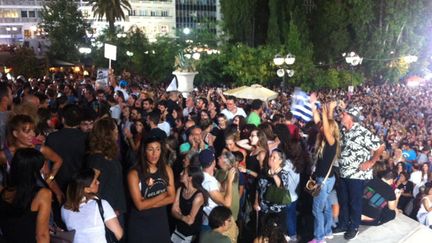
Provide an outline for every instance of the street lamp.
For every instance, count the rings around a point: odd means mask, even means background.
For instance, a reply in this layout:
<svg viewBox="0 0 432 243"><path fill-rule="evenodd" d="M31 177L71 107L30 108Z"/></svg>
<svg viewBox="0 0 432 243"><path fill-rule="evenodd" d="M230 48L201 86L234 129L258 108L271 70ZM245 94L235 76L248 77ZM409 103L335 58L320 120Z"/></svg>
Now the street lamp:
<svg viewBox="0 0 432 243"><path fill-rule="evenodd" d="M130 51L126 51L126 55L129 57L131 57L135 54L134 53Z"/></svg>
<svg viewBox="0 0 432 243"><path fill-rule="evenodd" d="M295 63L295 56L290 53L284 57L279 54L276 55L273 60L273 63L279 68L276 73L278 77L282 77L283 79L281 86L284 87L285 83L285 73L289 78L294 76L294 70L290 69L289 67Z"/></svg>
<svg viewBox="0 0 432 243"><path fill-rule="evenodd" d="M183 29L183 34L188 35L191 33L191 29L187 27Z"/></svg>
<svg viewBox="0 0 432 243"><path fill-rule="evenodd" d="M352 51L353 52L347 53L343 53L342 55L345 59L346 63L350 64L353 67L358 65L362 63L363 59L362 57L361 57L356 53Z"/></svg>
<svg viewBox="0 0 432 243"><path fill-rule="evenodd" d="M125 38L127 36L126 33L119 33L115 36L117 36L117 38Z"/></svg>
<svg viewBox="0 0 432 243"><path fill-rule="evenodd" d="M78 50L80 53L86 55L91 53L91 48L85 47L80 47Z"/></svg>
<svg viewBox="0 0 432 243"><path fill-rule="evenodd" d="M345 59L346 63L350 65L351 67L351 87L349 87L349 92L352 93L353 91L353 68L358 65L362 63L363 59L362 57L361 57L356 53L352 51L349 53L343 53L342 55Z"/></svg>

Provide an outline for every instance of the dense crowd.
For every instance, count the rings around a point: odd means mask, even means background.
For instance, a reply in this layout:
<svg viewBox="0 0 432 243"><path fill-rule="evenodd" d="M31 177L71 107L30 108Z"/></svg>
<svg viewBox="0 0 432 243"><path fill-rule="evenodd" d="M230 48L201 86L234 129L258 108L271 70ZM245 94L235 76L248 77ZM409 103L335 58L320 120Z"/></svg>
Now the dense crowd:
<svg viewBox="0 0 432 243"><path fill-rule="evenodd" d="M413 88L400 84L356 87L355 91L335 90L320 91L309 95L313 120L307 121L293 117L290 111L292 90L278 90L279 97L267 103L260 100L241 100L231 96L225 96L221 88L201 87L184 97L179 92L166 92L163 87L153 87L111 75L107 86L88 77L76 78L69 76L53 79L26 79L22 76L13 81L3 77L0 86L0 242L48 242L53 238L73 236L73 242L260 242L322 242L342 233L347 240L356 238L360 224L379 225L392 220L402 213L428 226L432 226L432 176L430 167L432 135L432 87L428 85Z"/></svg>

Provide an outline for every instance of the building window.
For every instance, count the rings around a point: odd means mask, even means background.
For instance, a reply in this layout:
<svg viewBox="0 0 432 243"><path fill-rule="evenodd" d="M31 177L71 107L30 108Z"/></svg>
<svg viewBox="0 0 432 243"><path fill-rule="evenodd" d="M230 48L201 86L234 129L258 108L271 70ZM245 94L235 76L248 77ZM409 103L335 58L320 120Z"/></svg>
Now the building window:
<svg viewBox="0 0 432 243"><path fill-rule="evenodd" d="M151 16L157 16L155 11L151 11Z"/></svg>
<svg viewBox="0 0 432 243"><path fill-rule="evenodd" d="M27 12L28 11L21 11L21 17L23 18L27 18L28 17Z"/></svg>
<svg viewBox="0 0 432 243"><path fill-rule="evenodd" d="M35 11L29 11L28 14L29 18L35 18L36 16Z"/></svg>
<svg viewBox="0 0 432 243"><path fill-rule="evenodd" d="M161 16L167 17L168 15L168 11L161 11Z"/></svg>
<svg viewBox="0 0 432 243"><path fill-rule="evenodd" d="M167 33L168 31L168 26L166 25L161 25L160 28L160 33Z"/></svg>

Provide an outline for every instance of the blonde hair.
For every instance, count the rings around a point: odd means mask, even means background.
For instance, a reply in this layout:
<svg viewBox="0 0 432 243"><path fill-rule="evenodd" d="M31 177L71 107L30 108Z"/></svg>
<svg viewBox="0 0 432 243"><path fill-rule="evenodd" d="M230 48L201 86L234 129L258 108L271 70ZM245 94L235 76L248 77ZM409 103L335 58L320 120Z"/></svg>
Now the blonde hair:
<svg viewBox="0 0 432 243"><path fill-rule="evenodd" d="M334 137L336 145L336 154L334 159L335 159L339 158L341 150L340 147L340 136L339 127L336 121L332 119L328 119L329 127L331 131L332 129L332 136ZM318 135L317 141L315 147L316 147L315 152L316 150L315 157L318 158L322 158L323 154L323 150L325 145L326 140L323 133L321 131Z"/></svg>

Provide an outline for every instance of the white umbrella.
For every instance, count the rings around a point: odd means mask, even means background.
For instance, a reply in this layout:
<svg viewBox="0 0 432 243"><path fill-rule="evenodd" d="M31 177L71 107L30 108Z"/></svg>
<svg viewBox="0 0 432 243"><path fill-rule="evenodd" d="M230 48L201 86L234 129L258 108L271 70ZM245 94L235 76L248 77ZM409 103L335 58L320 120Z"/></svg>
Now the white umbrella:
<svg viewBox="0 0 432 243"><path fill-rule="evenodd" d="M277 99L278 93L262 86L258 84L254 84L249 87L248 86L244 86L232 89L224 92L225 95L230 95L234 96L238 98L247 99L259 99L266 102L273 99Z"/></svg>

